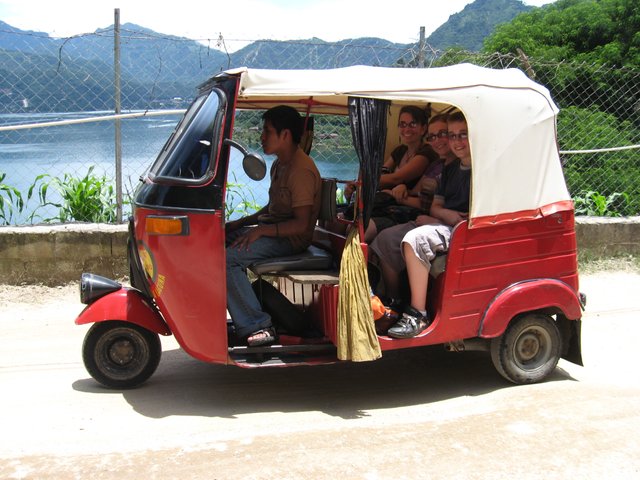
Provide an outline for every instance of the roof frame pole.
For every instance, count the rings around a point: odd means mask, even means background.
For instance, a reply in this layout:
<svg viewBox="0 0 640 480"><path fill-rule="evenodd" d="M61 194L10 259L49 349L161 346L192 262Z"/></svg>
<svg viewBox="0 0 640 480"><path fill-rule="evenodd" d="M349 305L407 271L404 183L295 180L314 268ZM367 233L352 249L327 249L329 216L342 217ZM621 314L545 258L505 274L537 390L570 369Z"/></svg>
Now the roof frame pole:
<svg viewBox="0 0 640 480"><path fill-rule="evenodd" d="M308 121L310 114L311 109L313 102L313 97L309 97L309 99L307 103L306 116L304 122L304 127L303 131L306 131L308 126Z"/></svg>

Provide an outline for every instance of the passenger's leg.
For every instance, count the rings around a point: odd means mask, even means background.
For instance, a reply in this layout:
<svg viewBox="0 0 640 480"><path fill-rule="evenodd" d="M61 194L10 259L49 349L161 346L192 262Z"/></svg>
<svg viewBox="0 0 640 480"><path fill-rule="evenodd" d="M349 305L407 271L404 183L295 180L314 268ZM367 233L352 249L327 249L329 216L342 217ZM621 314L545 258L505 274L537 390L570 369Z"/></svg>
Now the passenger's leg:
<svg viewBox="0 0 640 480"><path fill-rule="evenodd" d="M259 330L272 326L270 316L262 310L260 303L252 288L246 272L247 267L258 260L288 255L293 253L290 242L284 238L261 237L250 245L249 250L227 247L226 255L227 307L235 327L238 338L243 338ZM243 234L241 229L237 235Z"/></svg>
<svg viewBox="0 0 640 480"><path fill-rule="evenodd" d="M378 233L377 227L374 219L372 218L369 222L365 231L364 235L364 239L366 243L371 243Z"/></svg>
<svg viewBox="0 0 640 480"><path fill-rule="evenodd" d="M418 258L409 244L403 242L403 252L407 267L407 271L411 293L411 306L415 309L421 312L426 312L427 298L427 293L430 268L427 267L428 263L426 264Z"/></svg>
<svg viewBox="0 0 640 480"><path fill-rule="evenodd" d="M399 272L384 259L380 259L379 263L381 272L383 278L384 286L384 291L386 296L395 299L400 299L400 276Z"/></svg>
<svg viewBox="0 0 640 480"><path fill-rule="evenodd" d="M376 254L381 272L384 285L384 292L389 298L400 299L401 295L400 288L400 274L405 268L404 259L401 250L401 242L404 236L410 231L416 227L415 223L410 222L393 226L384 230L378 235L370 246L371 250Z"/></svg>
<svg viewBox="0 0 640 480"><path fill-rule="evenodd" d="M428 282L429 280L430 262L435 256L436 252L447 250L450 236L450 228L442 225L427 225L412 230L406 234L402 241L402 251L407 268L411 293L411 306L407 307L400 320L387 331L388 335L395 338L408 338L416 336L427 328L432 323L426 311Z"/></svg>

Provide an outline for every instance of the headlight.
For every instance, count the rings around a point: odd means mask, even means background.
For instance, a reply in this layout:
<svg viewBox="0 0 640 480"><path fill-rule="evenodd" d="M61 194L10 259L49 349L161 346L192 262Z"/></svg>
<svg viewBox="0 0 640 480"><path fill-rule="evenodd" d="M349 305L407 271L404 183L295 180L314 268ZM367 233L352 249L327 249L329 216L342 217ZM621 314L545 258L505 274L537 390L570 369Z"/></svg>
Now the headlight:
<svg viewBox="0 0 640 480"><path fill-rule="evenodd" d="M81 277L80 288L80 292L81 302L88 305L101 297L118 290L122 288L121 284L113 280L97 275L89 273L83 273Z"/></svg>

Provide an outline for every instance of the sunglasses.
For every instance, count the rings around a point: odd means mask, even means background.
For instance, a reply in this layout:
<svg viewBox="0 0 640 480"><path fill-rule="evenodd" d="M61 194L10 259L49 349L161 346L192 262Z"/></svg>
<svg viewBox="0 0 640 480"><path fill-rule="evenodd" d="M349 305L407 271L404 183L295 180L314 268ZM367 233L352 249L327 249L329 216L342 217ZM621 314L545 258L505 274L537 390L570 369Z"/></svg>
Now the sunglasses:
<svg viewBox="0 0 640 480"><path fill-rule="evenodd" d="M468 133L461 133L457 134L453 133L450 133L448 134L449 140L467 140L468 138Z"/></svg>
<svg viewBox="0 0 640 480"><path fill-rule="evenodd" d="M436 134L429 134L425 137L428 142L432 142L439 138L439 139L446 138L449 136L447 131L441 131Z"/></svg>

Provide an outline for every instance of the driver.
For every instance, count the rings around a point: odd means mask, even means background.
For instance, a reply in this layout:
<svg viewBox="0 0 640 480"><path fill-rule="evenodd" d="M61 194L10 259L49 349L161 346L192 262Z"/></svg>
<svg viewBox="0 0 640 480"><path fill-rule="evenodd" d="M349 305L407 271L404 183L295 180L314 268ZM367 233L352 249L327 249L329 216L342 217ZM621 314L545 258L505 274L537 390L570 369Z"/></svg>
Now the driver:
<svg viewBox="0 0 640 480"><path fill-rule="evenodd" d="M262 147L265 154L277 156L270 170L271 183L268 204L257 213L226 223L227 245L226 255L227 305L238 338L246 338L248 346L258 346L273 343L275 335L270 316L263 311L246 274L247 267L256 261L295 254L303 251L310 245L320 209L320 196L321 178L315 163L299 146L303 131L303 120L298 112L292 107L281 105L267 110L263 116Z"/></svg>

